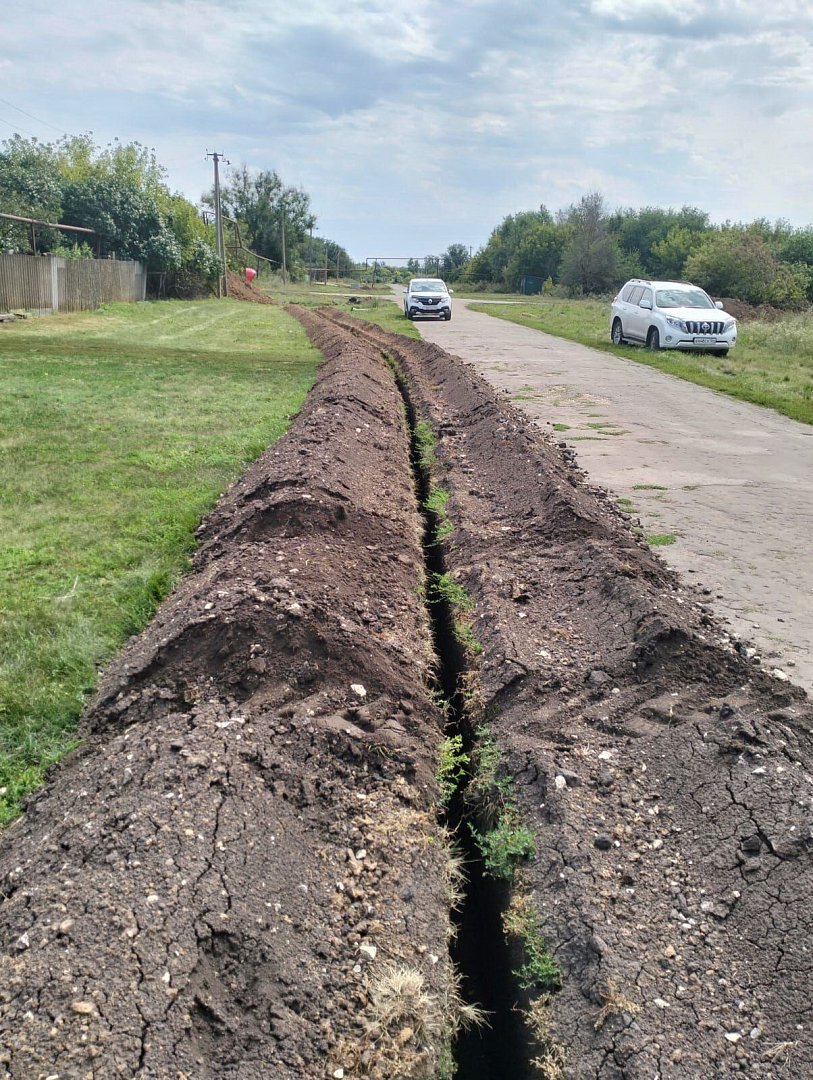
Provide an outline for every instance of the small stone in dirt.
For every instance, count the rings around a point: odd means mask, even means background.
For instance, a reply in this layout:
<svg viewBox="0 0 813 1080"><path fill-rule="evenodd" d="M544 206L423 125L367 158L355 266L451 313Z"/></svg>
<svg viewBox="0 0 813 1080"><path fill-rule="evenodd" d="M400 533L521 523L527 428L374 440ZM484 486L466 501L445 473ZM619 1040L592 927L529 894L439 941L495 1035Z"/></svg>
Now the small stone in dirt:
<svg viewBox="0 0 813 1080"><path fill-rule="evenodd" d="M727 1032L724 1036L726 1040L732 1043L737 1043L741 1038L741 1034L738 1032Z"/></svg>
<svg viewBox="0 0 813 1080"><path fill-rule="evenodd" d="M414 892L412 888L405 886L400 892L400 898L404 901L410 901L414 899Z"/></svg>
<svg viewBox="0 0 813 1080"><path fill-rule="evenodd" d="M789 681L789 676L785 672L778 668L773 668L770 673L773 677L780 681Z"/></svg>
<svg viewBox="0 0 813 1080"><path fill-rule="evenodd" d="M374 960L377 954L377 947L367 943L365 943L359 946L359 952L366 956L371 960Z"/></svg>
<svg viewBox="0 0 813 1080"><path fill-rule="evenodd" d="M567 769L559 769L559 775L563 777L568 787L573 787L580 786L582 783L581 777L576 773Z"/></svg>
<svg viewBox="0 0 813 1080"><path fill-rule="evenodd" d="M557 790L564 790L567 786L567 782L564 776L560 775L556 775L554 779L554 785Z"/></svg>
<svg viewBox="0 0 813 1080"><path fill-rule="evenodd" d="M757 855L761 852L762 843L758 834L754 834L741 840L741 848L743 852L753 855Z"/></svg>
<svg viewBox="0 0 813 1080"><path fill-rule="evenodd" d="M72 1011L81 1015L91 1015L95 1013L95 1007L92 1002L84 1001L74 1001L71 1006Z"/></svg>
<svg viewBox="0 0 813 1080"><path fill-rule="evenodd" d="M74 921L72 918L68 918L59 923L57 930L60 935L67 935L74 926Z"/></svg>
<svg viewBox="0 0 813 1080"><path fill-rule="evenodd" d="M587 680L588 684L594 686L599 686L611 681L611 675L600 669L592 669L588 675Z"/></svg>
<svg viewBox="0 0 813 1080"><path fill-rule="evenodd" d="M362 684L356 683L350 685L350 691L362 699L367 696L367 692L365 687Z"/></svg>
<svg viewBox="0 0 813 1080"><path fill-rule="evenodd" d="M612 838L607 833L599 833L594 840L594 846L600 850L608 850L612 848L613 844Z"/></svg>

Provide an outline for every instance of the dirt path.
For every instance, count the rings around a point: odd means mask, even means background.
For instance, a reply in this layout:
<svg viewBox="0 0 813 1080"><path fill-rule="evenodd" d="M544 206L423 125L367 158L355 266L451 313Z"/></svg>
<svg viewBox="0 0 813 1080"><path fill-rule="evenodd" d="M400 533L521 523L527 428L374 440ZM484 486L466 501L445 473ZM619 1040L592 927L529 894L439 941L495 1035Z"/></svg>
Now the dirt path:
<svg viewBox="0 0 813 1080"><path fill-rule="evenodd" d="M813 558L810 553L813 533L813 428L666 375L639 364L466 309L459 299L451 323L416 322L423 336L473 364L496 387L506 389L518 406L541 423L569 425L558 437L573 447L592 481L631 501L647 534L676 535L676 542L658 549L666 562L708 589L709 604L745 639L754 642L766 666L786 668L794 679L813 693Z"/></svg>

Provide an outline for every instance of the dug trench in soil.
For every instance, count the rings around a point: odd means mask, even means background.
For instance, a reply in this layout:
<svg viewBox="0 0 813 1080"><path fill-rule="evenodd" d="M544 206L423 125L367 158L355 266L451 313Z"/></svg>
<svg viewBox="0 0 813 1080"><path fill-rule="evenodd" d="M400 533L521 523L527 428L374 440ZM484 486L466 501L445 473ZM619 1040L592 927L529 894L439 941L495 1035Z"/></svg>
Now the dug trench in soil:
<svg viewBox="0 0 813 1080"><path fill-rule="evenodd" d="M482 645L479 669L480 711L501 760L495 778L535 842L515 862L509 925L526 954L526 973L552 983L550 959L560 974L528 1011L538 1050L527 1076L581 1080L713 1080L743 1076L768 1080L808 1080L813 1075L811 897L813 882L811 707L803 692L747 663L698 598L641 543L602 492L591 489L576 464L462 362L437 349L334 315L333 319L394 357L408 382L413 407L437 434L435 482L449 494L445 509L454 528L445 553L452 580L473 599L472 626Z"/></svg>
<svg viewBox="0 0 813 1080"><path fill-rule="evenodd" d="M438 1077L450 1074L449 1044L456 1020L455 984L448 957L450 864L446 838L436 823L434 765L443 722L431 692L433 655L424 604L421 532L401 403L391 373L381 359L334 335L313 391L291 429L231 488L202 528L192 572L107 673L84 722L83 746L61 765L0 842L0 1075L16 1080L132 1077L303 1080L319 1077Z"/></svg>
<svg viewBox="0 0 813 1080"><path fill-rule="evenodd" d="M443 776L444 753L458 756L460 764L446 756L446 767L461 773L454 789L448 788L440 816L452 834L464 868L459 883L459 898L452 911L455 930L450 945L451 958L461 980L461 996L483 1014L482 1021L460 1025L453 1050L456 1080L491 1080L522 1075L530 1061L532 1044L517 1003L529 1001L514 972L518 955L502 933L502 922L509 900L509 888L488 875L470 827L477 822L467 794L472 771L467 767L474 741L467 690L474 658L466 640L460 637L455 607L439 583L448 579L443 536L447 518L433 481L434 447L416 417L408 387L397 364L387 355L396 375L412 433L412 457L418 495L425 517L424 551L428 586L427 599L439 669L438 681L445 705L447 738L441 748L439 771Z"/></svg>

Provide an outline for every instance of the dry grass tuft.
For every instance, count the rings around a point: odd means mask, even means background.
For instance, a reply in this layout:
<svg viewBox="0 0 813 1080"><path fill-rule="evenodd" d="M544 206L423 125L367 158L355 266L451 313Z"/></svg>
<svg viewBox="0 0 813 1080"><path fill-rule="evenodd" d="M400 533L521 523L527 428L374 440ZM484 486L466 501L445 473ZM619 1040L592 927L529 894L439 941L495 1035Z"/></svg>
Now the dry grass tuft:
<svg viewBox="0 0 813 1080"><path fill-rule="evenodd" d="M606 989L601 994L603 1003L594 1023L594 1030L599 1031L610 1017L620 1015L637 1016L641 1011L641 1006L632 1001L620 992L613 979L608 979Z"/></svg>

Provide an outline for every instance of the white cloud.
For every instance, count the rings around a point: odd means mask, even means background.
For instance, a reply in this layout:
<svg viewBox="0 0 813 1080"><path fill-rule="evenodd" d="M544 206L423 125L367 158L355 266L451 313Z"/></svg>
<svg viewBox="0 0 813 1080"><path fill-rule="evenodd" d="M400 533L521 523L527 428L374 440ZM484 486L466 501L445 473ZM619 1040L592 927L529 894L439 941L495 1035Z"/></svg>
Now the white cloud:
<svg viewBox="0 0 813 1080"><path fill-rule="evenodd" d="M414 0L406 7L383 0L131 0L31 0L26 6L8 5L0 53L0 95L48 123L74 131L92 129L102 143L115 135L154 145L174 184L196 198L210 180L203 150L214 146L257 168L273 168L310 191L323 230L363 257L373 247L415 247L420 255L454 241L479 244L504 214L544 202L555 209L598 187L613 202L697 204L718 218L784 214L802 224L809 217L807 179L813 167L811 123L813 104L813 8L803 0L548 0L541 6L518 0ZM0 116L48 139L54 132L2 107Z"/></svg>

